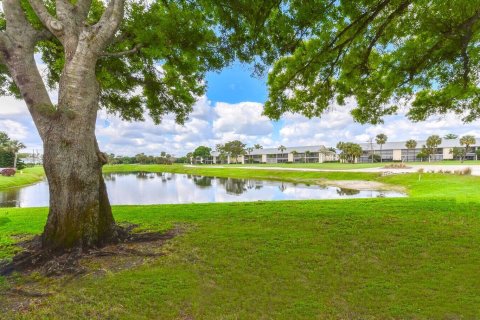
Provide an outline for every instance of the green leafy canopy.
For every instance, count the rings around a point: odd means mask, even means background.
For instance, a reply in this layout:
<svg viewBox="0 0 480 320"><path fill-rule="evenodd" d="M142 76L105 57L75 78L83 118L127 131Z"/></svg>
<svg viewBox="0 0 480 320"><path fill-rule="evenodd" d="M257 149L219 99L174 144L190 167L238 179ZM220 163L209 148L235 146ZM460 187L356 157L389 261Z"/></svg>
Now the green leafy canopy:
<svg viewBox="0 0 480 320"><path fill-rule="evenodd" d="M256 22L266 18L277 1L264 1L260 3L253 1L226 1L202 0L198 1L180 0L165 0L143 1L126 1L125 15L119 30L103 56L98 61L96 71L100 89L100 105L112 113L119 115L125 120L144 120L145 109L155 123L159 123L164 115L170 113L175 114L177 122L183 123L192 110L192 106L198 97L204 93L206 85L205 72L219 70L236 59L243 62L254 61L257 46L247 34L253 35ZM65 61L64 50L60 42L53 38L38 43L37 50L46 66L47 85L53 90L58 87ZM0 94L14 94L20 98L18 90L8 74L6 68L0 65ZM93 25L98 22L105 10L105 1L93 0L88 16L87 25ZM34 27L40 29L42 25L27 0L22 0L22 5L28 19ZM54 17L56 13L54 1L42 1ZM0 30L5 29L5 19L2 14L0 18ZM117 54L121 52L132 52L129 54Z"/></svg>
<svg viewBox="0 0 480 320"><path fill-rule="evenodd" d="M264 112L275 120L288 111L300 113L308 117L319 116L335 101L343 105L348 97L354 97L358 105L352 112L353 118L362 123L380 123L384 116L396 113L401 105L411 104L407 114L410 119L417 121L424 120L434 114L456 113L465 121L473 121L480 116L479 64L480 0L431 1L427 0L412 1L408 0L308 1L308 5L317 8L309 14L301 10L304 1L285 1L289 9L287 15L296 25L290 32L304 30L304 36L291 54L283 55L275 64L269 75L269 98Z"/></svg>
<svg viewBox="0 0 480 320"><path fill-rule="evenodd" d="M351 97L358 103L352 114L354 119L362 123L380 123L385 116L396 113L401 105L409 105L407 117L418 122L434 114L455 113L465 121L473 121L480 116L479 66L480 0L431 1L427 0L360 0L356 1L292 0L197 0L127 1L125 17L115 38L107 49L109 54L98 60L97 73L101 91L101 106L127 120L143 120L145 109L157 124L167 112L175 114L178 122L184 122L198 96L205 92L205 72L220 69L235 60L253 63L257 74L270 70L268 80L269 94L264 113L275 120L286 112L300 113L308 117L320 116L336 101L342 105ZM59 41L47 40L38 44L38 51L47 66L46 73L49 87L55 88L58 84L64 63L64 53ZM0 94L19 94L4 66L0 66ZM87 23L91 25L98 21L105 9L103 0L93 0ZM22 0L23 6L32 25L41 28L39 22L26 0ZM55 14L55 1L44 1L51 14ZM0 14L0 30L5 28L5 19ZM119 51L132 51L132 55L115 55Z"/></svg>

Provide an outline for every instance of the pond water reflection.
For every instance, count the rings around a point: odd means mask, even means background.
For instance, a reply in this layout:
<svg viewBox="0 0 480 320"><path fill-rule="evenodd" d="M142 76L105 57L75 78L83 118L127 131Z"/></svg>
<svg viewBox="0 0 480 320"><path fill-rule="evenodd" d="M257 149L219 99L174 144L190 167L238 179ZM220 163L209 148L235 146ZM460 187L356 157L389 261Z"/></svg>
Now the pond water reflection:
<svg viewBox="0 0 480 320"><path fill-rule="evenodd" d="M119 173L105 174L105 179L111 203L115 205L126 204L169 204L192 203L227 202L244 201L277 200L337 199L344 198L402 197L406 195L393 191L357 190L326 186L298 184L288 182L247 179L221 178L183 174L163 173L151 173L140 172L136 173ZM48 183L44 181L37 184L21 188L0 192L0 207L27 207L48 206Z"/></svg>

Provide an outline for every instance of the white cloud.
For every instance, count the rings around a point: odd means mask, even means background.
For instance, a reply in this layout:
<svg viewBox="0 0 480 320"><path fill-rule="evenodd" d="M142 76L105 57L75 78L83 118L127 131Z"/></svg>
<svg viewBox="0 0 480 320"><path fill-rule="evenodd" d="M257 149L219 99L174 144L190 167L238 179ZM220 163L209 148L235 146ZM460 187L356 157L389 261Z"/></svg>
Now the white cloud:
<svg viewBox="0 0 480 320"><path fill-rule="evenodd" d="M173 116L166 116L160 125L155 125L147 116L145 122L128 123L116 117L100 111L97 123L97 133L102 149L108 152L131 155L142 152L153 154L158 154L163 150L180 156L202 144L213 147L218 143L223 143L231 140L238 139L249 144L258 143L268 145L272 143L273 124L268 118L262 115L263 106L258 103L246 102L237 104L217 103L214 107L206 97L201 97L195 105L193 111L184 126L179 125L175 123Z"/></svg>
<svg viewBox="0 0 480 320"><path fill-rule="evenodd" d="M26 138L28 134L28 129L23 125L19 122L14 121L10 120L0 120L0 131L8 132L9 136L13 139L20 140L22 140Z"/></svg>
<svg viewBox="0 0 480 320"><path fill-rule="evenodd" d="M258 136L271 134L273 131L273 126L271 121L267 117L262 115L263 105L259 103L251 102L244 102L236 104L229 104L220 102L216 104L215 109L217 119L213 121L213 130L218 134L234 134L250 136Z"/></svg>
<svg viewBox="0 0 480 320"><path fill-rule="evenodd" d="M294 146L323 144L334 147L338 141L347 141L364 142L379 133L386 133L390 141L400 141L410 139L424 139L432 134L444 135L448 133L455 133L461 135L470 134L480 137L480 121L465 125L454 115L450 115L432 118L425 122L413 123L402 114L386 117L384 125L361 125L353 121L349 111L356 105L351 101L345 107L335 106L321 118L309 119L300 115L288 113L278 122L273 122L262 115L263 105L255 102L246 102L231 104L219 102L214 105L204 96L198 99L193 111L184 126L178 125L172 116L166 116L161 125L156 125L146 116L146 122L126 122L115 116L107 114L104 110L99 112L96 131L101 149L115 154L132 155L143 152L149 154L159 154L162 150L180 156L202 144L213 148L215 144L238 139L250 145L258 143L266 147L274 147L279 145ZM27 152L41 148L41 141L24 102L10 97L0 97L0 131L6 131L12 138L22 140L27 146Z"/></svg>

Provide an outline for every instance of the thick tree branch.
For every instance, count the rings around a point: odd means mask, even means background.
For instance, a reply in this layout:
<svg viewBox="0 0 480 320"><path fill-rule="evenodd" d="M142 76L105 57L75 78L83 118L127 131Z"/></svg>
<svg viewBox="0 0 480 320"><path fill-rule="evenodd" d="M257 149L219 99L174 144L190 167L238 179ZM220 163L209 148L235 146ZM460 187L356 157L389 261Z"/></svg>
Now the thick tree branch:
<svg viewBox="0 0 480 320"><path fill-rule="evenodd" d="M99 22L92 27L96 48L100 53L106 47L113 37L115 33L119 28L124 15L125 0L110 0L109 4L102 16Z"/></svg>
<svg viewBox="0 0 480 320"><path fill-rule="evenodd" d="M46 8L42 0L29 0L29 2L32 7L40 20L44 26L58 38L61 39L63 34L63 30L64 28L63 24L51 15Z"/></svg>
<svg viewBox="0 0 480 320"><path fill-rule="evenodd" d="M8 52L7 45L8 38L5 34L5 32L0 32L0 63L1 65L5 65L6 61L6 56L10 55L9 54Z"/></svg>
<svg viewBox="0 0 480 320"><path fill-rule="evenodd" d="M140 48L141 50L142 45L138 44L135 47L129 50L122 51L118 52L104 52L100 55L103 57L121 57L127 55L133 54L139 52Z"/></svg>
<svg viewBox="0 0 480 320"><path fill-rule="evenodd" d="M73 11L74 7L69 1L63 0L56 0L56 13L59 21L63 24L71 22L68 20L75 20L75 16L73 15Z"/></svg>
<svg viewBox="0 0 480 320"><path fill-rule="evenodd" d="M30 29L32 28L26 19L25 15L21 6L20 0L3 0L3 8L5 16L7 23L6 28L7 34L11 34L18 33L18 30L23 30L23 28Z"/></svg>
<svg viewBox="0 0 480 320"><path fill-rule="evenodd" d="M374 20L390 2L392 0L384 0L371 10L369 10L362 14L358 17L342 30L321 50L320 50L315 54L286 81L283 86L285 88L302 72L307 69L315 62L317 58L321 57L325 52L330 51L339 51L338 55L340 55L341 56L345 47L350 45L361 32L365 30L370 22ZM345 40L337 44L336 44L351 28L357 28L353 34ZM338 61L338 56L337 57L336 61ZM358 23L360 25L357 27Z"/></svg>
<svg viewBox="0 0 480 320"><path fill-rule="evenodd" d="M47 131L51 123L49 117L44 113L45 108L54 108L42 78L38 70L34 57L35 46L38 41L52 36L47 30L35 30L28 21L22 8L20 0L3 0L3 7L7 24L7 28L1 35L2 54L11 77L19 89L36 125L41 137L44 138Z"/></svg>
<svg viewBox="0 0 480 320"><path fill-rule="evenodd" d="M77 5L76 3L75 10L76 10L78 14L80 19L81 19L83 23L87 17L91 7L92 1L93 0L77 0Z"/></svg>
<svg viewBox="0 0 480 320"><path fill-rule="evenodd" d="M411 1L403 1L398 8L393 11L379 27L374 36L370 42L368 46L365 54L363 59L362 66L366 69L368 69L368 61L372 50L382 35L384 34L385 30L390 23L397 17L403 13L408 7L410 5Z"/></svg>

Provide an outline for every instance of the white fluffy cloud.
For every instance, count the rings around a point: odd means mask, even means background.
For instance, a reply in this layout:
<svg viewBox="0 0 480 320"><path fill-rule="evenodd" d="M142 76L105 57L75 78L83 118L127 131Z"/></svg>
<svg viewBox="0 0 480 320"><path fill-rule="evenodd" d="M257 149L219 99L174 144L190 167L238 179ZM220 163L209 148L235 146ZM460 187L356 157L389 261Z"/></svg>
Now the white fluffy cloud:
<svg viewBox="0 0 480 320"><path fill-rule="evenodd" d="M97 134L104 151L120 154L134 154L142 152L153 154L157 154L163 151L171 152L177 155L181 155L192 150L199 145L207 145L213 147L218 143L223 143L230 140L238 139L250 144L259 143L267 144L272 142L273 126L272 122L262 115L262 105L258 103L246 102L237 104L219 103L214 105L205 97L201 97L195 105L194 109L184 126L175 123L173 116L166 116L160 125L155 125L147 116L145 122L128 123L101 111L97 125Z"/></svg>
<svg viewBox="0 0 480 320"><path fill-rule="evenodd" d="M182 155L200 145L215 146L215 144L238 139L250 145L258 143L266 147L274 147L279 145L294 146L323 144L334 147L338 141L347 141L364 142L379 133L387 134L390 142L411 139L423 139L432 134L444 135L448 133L455 133L460 135L471 134L480 137L480 121L466 125L453 115L433 118L421 123L411 123L403 114L387 117L382 125L363 125L353 122L350 112L355 103L350 102L344 107L334 106L321 118L308 119L299 115L287 114L278 122L272 122L262 114L263 105L255 102L245 102L234 104L220 102L213 104L205 97L200 97L188 121L182 126L175 123L173 116L167 116L160 125L155 125L147 116L145 122L126 122L101 110L97 123L97 134L102 150L116 154L131 155L143 152L149 154L159 154L162 150L177 155ZM0 131L5 131L11 136L24 142L27 146L27 151L41 148L41 142L24 102L3 96L0 100Z"/></svg>
<svg viewBox="0 0 480 320"><path fill-rule="evenodd" d="M433 134L437 134L441 136L450 133L455 133L461 135L470 134L480 137L480 121L468 124L462 123L460 119L452 114L447 115L440 117L433 117L423 122L414 123L407 119L404 113L386 117L384 123L379 125L362 125L354 122L350 113L356 103L350 99L345 106L334 105L329 112L325 113L321 118L315 118L311 119L298 115L287 114L284 118L283 125L279 131L280 137L278 142L287 145L309 145L324 144L328 146L335 146L338 141L352 141L360 143L364 142L380 133L386 134L390 141L402 141L410 139L424 139Z"/></svg>

